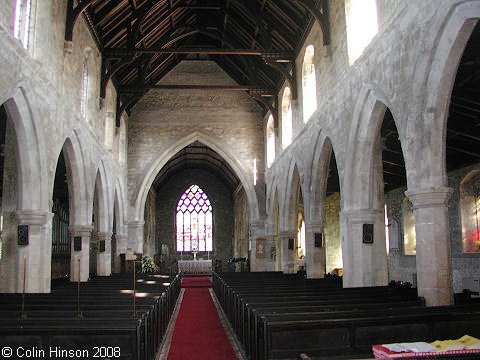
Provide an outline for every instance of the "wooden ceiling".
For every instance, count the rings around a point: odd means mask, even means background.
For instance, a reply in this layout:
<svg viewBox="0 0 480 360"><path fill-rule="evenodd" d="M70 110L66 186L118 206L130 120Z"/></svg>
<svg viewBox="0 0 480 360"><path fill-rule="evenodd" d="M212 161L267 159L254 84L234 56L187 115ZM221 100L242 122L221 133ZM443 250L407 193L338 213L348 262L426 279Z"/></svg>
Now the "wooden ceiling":
<svg viewBox="0 0 480 360"><path fill-rule="evenodd" d="M245 90L268 110L274 99L264 99L274 97L282 82L289 79L294 60L314 20L319 22L324 34L324 45L329 43L327 0L129 0L69 0L65 40L73 41L73 29L80 14L84 14L103 56L101 98L105 96L107 82L112 78L120 96L120 111L129 110L151 88L162 88L157 83L181 61L187 59L211 60L216 62L240 87L221 90ZM178 88L188 88L190 84L178 84ZM205 88L215 88L215 84L205 84ZM170 85L169 89L176 88Z"/></svg>

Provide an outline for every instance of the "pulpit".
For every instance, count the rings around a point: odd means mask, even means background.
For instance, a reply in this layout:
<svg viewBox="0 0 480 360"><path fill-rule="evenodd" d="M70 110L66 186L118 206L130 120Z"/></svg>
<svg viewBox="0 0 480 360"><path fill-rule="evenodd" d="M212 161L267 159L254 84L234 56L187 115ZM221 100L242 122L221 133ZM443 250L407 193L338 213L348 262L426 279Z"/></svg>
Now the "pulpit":
<svg viewBox="0 0 480 360"><path fill-rule="evenodd" d="M180 273L187 274L210 274L212 271L212 260L178 260L178 269Z"/></svg>

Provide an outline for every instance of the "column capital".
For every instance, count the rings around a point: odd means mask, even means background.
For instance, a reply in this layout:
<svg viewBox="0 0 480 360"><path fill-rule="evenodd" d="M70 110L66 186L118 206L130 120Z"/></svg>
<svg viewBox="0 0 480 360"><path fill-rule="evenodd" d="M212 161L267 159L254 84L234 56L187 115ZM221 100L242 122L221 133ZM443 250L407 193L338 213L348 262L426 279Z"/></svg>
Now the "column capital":
<svg viewBox="0 0 480 360"><path fill-rule="evenodd" d="M93 230L93 226L91 225L70 225L68 229L69 229L70 234L74 236L91 236L92 230Z"/></svg>
<svg viewBox="0 0 480 360"><path fill-rule="evenodd" d="M96 235L98 239L110 239L112 236L112 232L97 232L97 234Z"/></svg>
<svg viewBox="0 0 480 360"><path fill-rule="evenodd" d="M297 234L297 230L283 230L285 231L281 231L279 235L280 235L281 238L294 238Z"/></svg>
<svg viewBox="0 0 480 360"><path fill-rule="evenodd" d="M17 210L16 215L17 220L19 224L24 225L33 225L42 226L48 223L53 215L50 211L34 210Z"/></svg>
<svg viewBox="0 0 480 360"><path fill-rule="evenodd" d="M265 225L265 221L259 220L254 221L250 222L250 227L253 228L259 228L263 229Z"/></svg>
<svg viewBox="0 0 480 360"><path fill-rule="evenodd" d="M453 189L449 187L433 187L431 188L415 189L406 191L405 194L413 204L413 209L437 207L443 207L447 205L450 198L453 192Z"/></svg>
<svg viewBox="0 0 480 360"><path fill-rule="evenodd" d="M377 219L379 215L383 213L383 210L375 209L354 209L350 210L346 210L341 212L341 216L345 217L348 223L356 224L361 223L372 222Z"/></svg>
<svg viewBox="0 0 480 360"><path fill-rule="evenodd" d="M145 221L141 220L136 220L128 222L128 227L130 228L143 227L145 225Z"/></svg>

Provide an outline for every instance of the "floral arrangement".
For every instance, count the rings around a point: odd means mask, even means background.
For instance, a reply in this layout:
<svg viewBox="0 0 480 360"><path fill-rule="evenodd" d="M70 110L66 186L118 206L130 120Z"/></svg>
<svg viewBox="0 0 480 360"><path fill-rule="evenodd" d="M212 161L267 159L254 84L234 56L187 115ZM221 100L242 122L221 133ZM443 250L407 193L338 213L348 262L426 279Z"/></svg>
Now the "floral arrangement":
<svg viewBox="0 0 480 360"><path fill-rule="evenodd" d="M141 259L142 270L140 271L143 273L153 273L159 270L152 257L148 256L143 256Z"/></svg>

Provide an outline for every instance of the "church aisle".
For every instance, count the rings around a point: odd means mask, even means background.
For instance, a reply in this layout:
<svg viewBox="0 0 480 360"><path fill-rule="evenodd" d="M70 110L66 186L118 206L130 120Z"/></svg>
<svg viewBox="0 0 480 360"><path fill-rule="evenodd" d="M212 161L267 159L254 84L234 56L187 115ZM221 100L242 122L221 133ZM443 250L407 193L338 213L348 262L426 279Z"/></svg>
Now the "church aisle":
<svg viewBox="0 0 480 360"><path fill-rule="evenodd" d="M206 359L237 359L237 358L227 335L221 323L216 309L211 297L210 292L211 283L209 279L205 277L195 277L191 278L184 278L182 284L184 288L184 292L178 315L175 324L168 354L167 360Z"/></svg>

